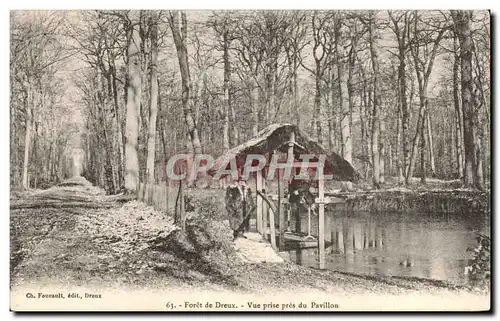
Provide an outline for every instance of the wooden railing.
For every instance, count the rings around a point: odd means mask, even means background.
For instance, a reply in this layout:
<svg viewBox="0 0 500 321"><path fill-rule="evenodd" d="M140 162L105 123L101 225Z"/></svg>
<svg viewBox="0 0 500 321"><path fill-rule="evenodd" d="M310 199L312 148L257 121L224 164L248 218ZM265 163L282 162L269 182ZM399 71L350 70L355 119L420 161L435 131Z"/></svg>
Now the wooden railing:
<svg viewBox="0 0 500 321"><path fill-rule="evenodd" d="M266 194L265 189L258 189L265 184L259 184L260 175L257 175L257 204L261 204L257 209L256 213L257 229L266 241L270 241L273 248L278 251L285 251L285 238L291 241L297 241L305 246L310 246L311 243L317 242L318 252L318 260L320 269L324 269L326 265L325 256L325 205L343 202L346 201L341 197L337 197L333 194L326 196L323 179L318 181L318 197L315 197L316 209L309 208L308 233L305 237L295 233L287 233L290 226L290 219L292 215L289 200L284 194L284 184L279 182L278 187L278 194L274 195ZM311 237L311 220L310 222L311 211L318 215L317 237ZM275 218L275 214L278 219L278 232L276 231Z"/></svg>
<svg viewBox="0 0 500 321"><path fill-rule="evenodd" d="M137 199L151 206L155 209L173 217L180 225L183 230L185 227L185 220L186 218L184 204L185 206L184 197L184 187L178 183L172 186L166 182L154 184L140 183L137 194Z"/></svg>
<svg viewBox="0 0 500 321"><path fill-rule="evenodd" d="M260 204L260 211L258 204L257 211L257 220L262 222L261 226L257 225L257 229L259 233L263 236L264 240L268 241L268 231L270 235L270 241L272 246L275 250L279 250L276 245L275 213L279 213L279 210L274 203L272 199L265 194L265 191L261 191L257 190L257 204L261 203ZM269 222L269 230L267 226L267 222ZM261 200L259 203L259 199Z"/></svg>

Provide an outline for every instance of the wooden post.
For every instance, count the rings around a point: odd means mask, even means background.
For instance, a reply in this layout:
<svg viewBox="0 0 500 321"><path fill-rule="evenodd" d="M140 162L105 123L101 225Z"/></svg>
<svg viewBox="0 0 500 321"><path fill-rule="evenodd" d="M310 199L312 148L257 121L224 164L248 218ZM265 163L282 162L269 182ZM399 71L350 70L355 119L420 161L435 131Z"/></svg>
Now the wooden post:
<svg viewBox="0 0 500 321"><path fill-rule="evenodd" d="M287 164L288 163L293 163L295 157L294 156L295 133L293 130L290 134L290 140L288 146ZM290 226L291 212L291 205L289 204L287 208L287 220L286 225L287 223L287 229L286 227L287 232L291 232ZM292 168L291 175L295 175L295 169ZM288 191L290 191L289 184L290 181L288 179Z"/></svg>
<svg viewBox="0 0 500 321"><path fill-rule="evenodd" d="M159 211L161 208L162 199L161 197L157 197L161 195L161 186L155 184L155 201L156 205L155 210Z"/></svg>
<svg viewBox="0 0 500 321"><path fill-rule="evenodd" d="M141 196L141 188L142 184L140 183L139 182L138 187L136 193L136 197L138 201L141 201L140 194Z"/></svg>
<svg viewBox="0 0 500 321"><path fill-rule="evenodd" d="M185 231L185 224L186 218L184 204L184 188L182 185L179 192L180 194L179 200L180 202L179 206L180 210L180 214L181 230L184 231Z"/></svg>
<svg viewBox="0 0 500 321"><path fill-rule="evenodd" d="M158 189L156 184L155 183L152 187L152 195L153 201L152 199L153 207L156 211L158 208L158 203L159 205L157 194Z"/></svg>
<svg viewBox="0 0 500 321"><path fill-rule="evenodd" d="M154 185L151 185L148 192L149 196L149 200L150 206L152 206L154 210L155 206L154 193Z"/></svg>
<svg viewBox="0 0 500 321"><path fill-rule="evenodd" d="M294 161L294 151L295 137L295 133L292 131L290 134L290 141L288 145L288 162L292 163L291 162L293 159Z"/></svg>
<svg viewBox="0 0 500 321"><path fill-rule="evenodd" d="M155 208L156 210L156 185L153 183L151 187L151 192L150 190L151 196L151 203L154 209Z"/></svg>
<svg viewBox="0 0 500 321"><path fill-rule="evenodd" d="M267 202L262 202L262 199L261 201L262 205L261 209L262 219L262 225L263 233L262 233L264 241L265 240L267 240L268 228L268 223L267 225L269 215ZM263 186L262 193L265 194L265 180L263 180Z"/></svg>
<svg viewBox="0 0 500 321"><path fill-rule="evenodd" d="M166 202L164 211L168 214L169 210L169 185L168 178L166 178L166 183L165 187L166 193L165 191L166 195L165 196Z"/></svg>
<svg viewBox="0 0 500 321"><path fill-rule="evenodd" d="M321 269L325 269L325 223L324 210L325 204L323 203L324 195L324 180L320 178L318 181L318 196L320 200L318 212L319 212L318 235L318 242L319 268Z"/></svg>
<svg viewBox="0 0 500 321"><path fill-rule="evenodd" d="M279 223L279 242L278 247L279 245L279 251L283 251L285 247L285 240L284 236L285 232L285 215L283 199L284 199L284 183L280 174L278 170L278 201Z"/></svg>
<svg viewBox="0 0 500 321"><path fill-rule="evenodd" d="M148 204L154 208L153 190L153 187L150 183L148 187L147 194Z"/></svg>
<svg viewBox="0 0 500 321"><path fill-rule="evenodd" d="M262 197L258 195L257 191L256 193L256 221L257 229L258 233L259 233L263 234L262 213ZM256 174L256 190L262 192L262 182L263 184L262 172L260 169Z"/></svg>
<svg viewBox="0 0 500 321"><path fill-rule="evenodd" d="M157 191L158 197L158 202L159 202L158 206L159 211L163 211L165 206L165 197L164 199L165 192L164 192L165 190L163 185L158 184L157 188L158 192ZM160 181L159 183L161 183Z"/></svg>
<svg viewBox="0 0 500 321"><path fill-rule="evenodd" d="M291 205L289 204L288 203L286 211L287 215L287 219L286 226L287 226L286 230L287 232L291 232L291 227L290 223L291 219Z"/></svg>
<svg viewBox="0 0 500 321"><path fill-rule="evenodd" d="M275 213L271 210L270 206L267 206L267 211L269 219L270 228L270 232L271 244L274 249L277 249L276 244L276 236L275 225L275 221L274 217Z"/></svg>
<svg viewBox="0 0 500 321"><path fill-rule="evenodd" d="M331 228L330 236L331 244L331 253L334 254L336 252L335 249L337 245L336 242L336 232L332 225Z"/></svg>

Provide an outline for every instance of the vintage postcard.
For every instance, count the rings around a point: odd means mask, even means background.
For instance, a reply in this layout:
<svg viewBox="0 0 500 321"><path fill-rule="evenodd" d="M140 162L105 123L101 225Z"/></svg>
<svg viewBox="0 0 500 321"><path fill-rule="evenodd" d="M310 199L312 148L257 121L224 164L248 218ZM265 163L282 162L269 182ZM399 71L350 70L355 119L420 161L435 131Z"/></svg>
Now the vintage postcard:
<svg viewBox="0 0 500 321"><path fill-rule="evenodd" d="M491 18L488 10L252 10L195 10L177 11L167 10L12 10L10 14L10 310L14 311L331 311L489 311L491 307L491 200Z"/></svg>

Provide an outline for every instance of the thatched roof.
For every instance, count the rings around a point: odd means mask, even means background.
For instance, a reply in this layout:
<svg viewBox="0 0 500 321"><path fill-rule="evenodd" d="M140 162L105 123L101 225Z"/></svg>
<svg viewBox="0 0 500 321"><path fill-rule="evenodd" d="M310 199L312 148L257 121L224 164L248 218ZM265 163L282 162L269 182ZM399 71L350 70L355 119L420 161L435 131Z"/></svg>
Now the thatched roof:
<svg viewBox="0 0 500 321"><path fill-rule="evenodd" d="M213 176L223 165L227 169L230 160L235 157L238 168L243 167L247 154L264 154L271 153L275 150L287 151L291 131L295 133L295 142L294 153L297 155L303 154L326 155L324 174L332 174L335 180L344 181L357 181L359 178L359 174L350 163L339 155L335 153L328 154L323 146L309 137L296 126L291 124L272 124L258 133L257 136L231 149L216 159L214 165L208 173Z"/></svg>

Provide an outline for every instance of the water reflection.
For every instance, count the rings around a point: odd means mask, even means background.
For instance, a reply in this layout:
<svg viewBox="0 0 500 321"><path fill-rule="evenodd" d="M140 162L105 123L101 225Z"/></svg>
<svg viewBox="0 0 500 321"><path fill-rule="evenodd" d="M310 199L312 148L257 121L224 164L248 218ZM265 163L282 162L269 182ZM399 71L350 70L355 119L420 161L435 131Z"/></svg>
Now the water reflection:
<svg viewBox="0 0 500 321"><path fill-rule="evenodd" d="M325 217L325 234L328 246L326 250L327 262L327 268L340 271L355 273L417 277L443 280L459 283L467 282L464 269L470 256L466 248L476 246L476 232L489 233L489 217L483 214L425 214L403 213L364 213L336 214L328 213ZM296 263L308 266L317 266L317 249L290 250L291 257ZM307 232L307 215L303 215L300 222L300 231ZM311 222L313 234L317 236L317 217L313 217Z"/></svg>

